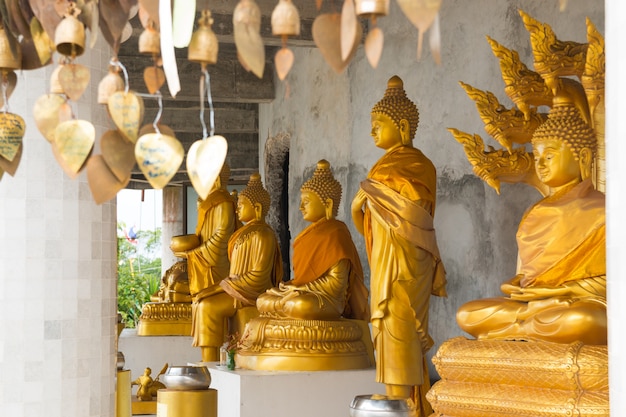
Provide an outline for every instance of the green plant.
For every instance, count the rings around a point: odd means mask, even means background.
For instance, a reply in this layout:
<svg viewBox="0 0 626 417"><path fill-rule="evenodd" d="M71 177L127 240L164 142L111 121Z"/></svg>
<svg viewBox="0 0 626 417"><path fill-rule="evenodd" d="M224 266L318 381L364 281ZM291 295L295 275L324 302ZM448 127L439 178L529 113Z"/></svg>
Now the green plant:
<svg viewBox="0 0 626 417"><path fill-rule="evenodd" d="M150 301L150 296L158 290L161 279L161 264L160 253L161 229L142 231L137 232L136 243L133 243L127 239L124 232L126 225L121 221L118 225L118 245L117 249L118 257L118 310L126 327L133 328L137 326L143 304Z"/></svg>

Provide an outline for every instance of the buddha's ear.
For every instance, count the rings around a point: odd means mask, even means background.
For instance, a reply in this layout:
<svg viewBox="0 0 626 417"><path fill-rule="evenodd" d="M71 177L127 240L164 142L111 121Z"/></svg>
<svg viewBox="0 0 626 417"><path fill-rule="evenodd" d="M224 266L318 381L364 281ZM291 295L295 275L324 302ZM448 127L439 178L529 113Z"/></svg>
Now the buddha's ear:
<svg viewBox="0 0 626 417"><path fill-rule="evenodd" d="M410 136L410 125L407 119L401 119L399 123L399 129L403 145L412 145L412 139Z"/></svg>
<svg viewBox="0 0 626 417"><path fill-rule="evenodd" d="M257 202L257 203L254 204L255 215L255 219L258 220L262 220L263 213L263 209L262 204Z"/></svg>
<svg viewBox="0 0 626 417"><path fill-rule="evenodd" d="M593 159L593 154L590 148L584 147L579 152L579 163L581 175L581 178L584 180L591 177L592 173Z"/></svg>
<svg viewBox="0 0 626 417"><path fill-rule="evenodd" d="M331 198L327 198L324 202L325 210L325 216L327 220L333 219L334 218L334 214L333 209L334 203L332 199Z"/></svg>

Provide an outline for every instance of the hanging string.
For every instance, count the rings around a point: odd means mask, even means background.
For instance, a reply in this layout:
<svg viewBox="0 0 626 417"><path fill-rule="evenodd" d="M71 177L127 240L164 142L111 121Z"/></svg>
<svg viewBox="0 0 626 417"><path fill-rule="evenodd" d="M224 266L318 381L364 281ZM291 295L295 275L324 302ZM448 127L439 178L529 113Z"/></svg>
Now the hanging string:
<svg viewBox="0 0 626 417"><path fill-rule="evenodd" d="M161 133L159 129L158 124L161 118L163 107L162 95L160 91L157 91L155 94L157 98L158 104L158 111L153 122L153 127L156 133L159 134Z"/></svg>
<svg viewBox="0 0 626 417"><path fill-rule="evenodd" d="M202 74L200 80L200 100L201 104L200 113L200 118L203 129L203 139L208 138L206 124L204 118L204 95L206 91L208 106L209 104L209 116L210 136L213 136L215 132L214 113L214 109L212 99L210 84L210 76L206 68L202 68Z"/></svg>

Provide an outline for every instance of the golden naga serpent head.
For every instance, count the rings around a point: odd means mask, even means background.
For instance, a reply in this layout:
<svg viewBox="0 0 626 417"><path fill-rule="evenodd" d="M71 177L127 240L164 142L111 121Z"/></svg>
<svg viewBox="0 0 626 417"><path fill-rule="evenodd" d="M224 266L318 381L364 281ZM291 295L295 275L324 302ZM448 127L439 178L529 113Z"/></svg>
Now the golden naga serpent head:
<svg viewBox="0 0 626 417"><path fill-rule="evenodd" d="M472 135L453 128L448 129L459 143L463 144L467 159L472 164L474 173L499 192L501 182L525 183L534 187L545 196L548 188L537 179L532 156L525 147L515 148L530 142L534 132L547 121L547 115L537 111L538 106L563 106L565 102L579 114L584 131L573 132L569 129L560 129L557 136L567 141L588 131L587 126L593 129L599 152L596 158L594 179L598 185L604 183L604 109L604 86L605 64L604 40L592 23L587 19L587 33L588 43L565 42L558 39L550 26L539 22L524 12L519 12L530 35L535 71L530 70L521 60L517 52L503 46L492 38L486 37L494 54L499 60L502 77L505 83L505 92L515 106L510 109L504 106L492 92L480 90L460 81L460 84L476 105L477 110L485 126L485 131L505 149L498 150L489 145L485 150L485 145L480 135ZM578 77L579 81L571 77Z"/></svg>

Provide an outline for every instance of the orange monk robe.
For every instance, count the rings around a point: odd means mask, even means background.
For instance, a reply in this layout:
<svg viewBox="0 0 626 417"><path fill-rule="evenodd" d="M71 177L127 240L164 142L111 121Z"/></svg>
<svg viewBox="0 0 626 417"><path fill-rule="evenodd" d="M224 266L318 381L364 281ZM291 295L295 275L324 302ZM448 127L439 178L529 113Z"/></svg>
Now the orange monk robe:
<svg viewBox="0 0 626 417"><path fill-rule="evenodd" d="M312 224L299 234L294 241L292 262L295 278L288 283L295 286L302 286L322 276L334 265L342 259L350 260L351 265L348 290L348 298L343 317L364 320L369 320L368 291L364 284L363 272L358 253L352 240L351 235L345 223L334 219L328 220L322 219Z"/></svg>

